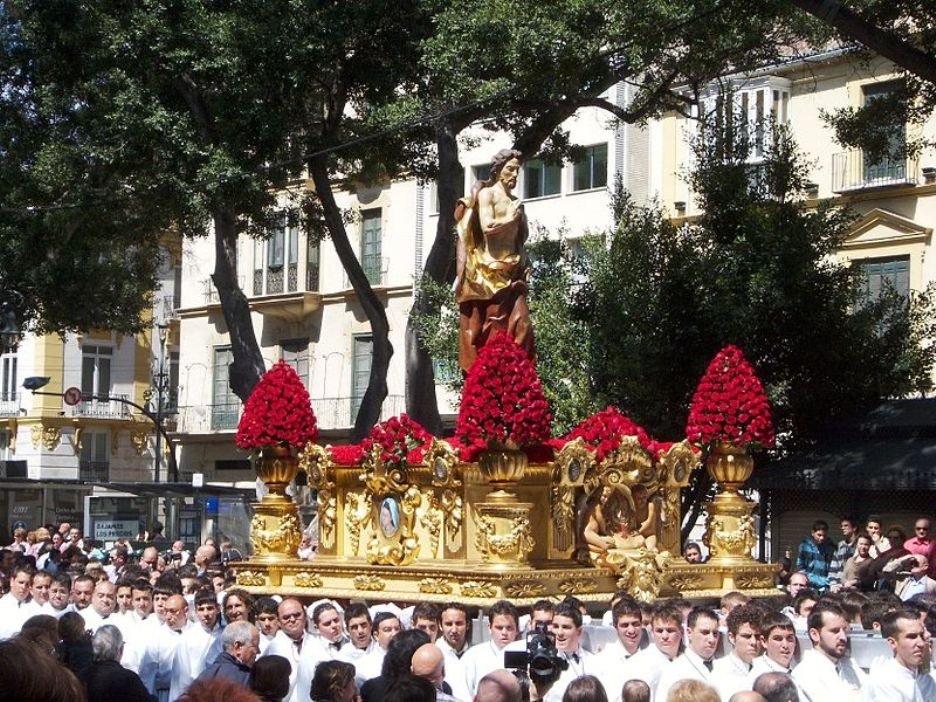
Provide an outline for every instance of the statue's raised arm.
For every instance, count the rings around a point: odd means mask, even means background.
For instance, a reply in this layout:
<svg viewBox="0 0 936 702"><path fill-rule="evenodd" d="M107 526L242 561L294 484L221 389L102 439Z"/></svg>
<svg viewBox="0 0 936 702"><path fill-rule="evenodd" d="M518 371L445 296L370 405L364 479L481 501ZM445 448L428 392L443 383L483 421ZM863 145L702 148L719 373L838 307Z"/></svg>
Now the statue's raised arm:
<svg viewBox="0 0 936 702"><path fill-rule="evenodd" d="M513 195L521 165L520 152L504 149L493 157L491 179L474 185L470 195L460 200L456 214L458 232L457 273L455 292L460 311L459 363L466 374L475 360L478 349L484 345L489 337L500 331L510 334L526 351L532 360L536 355L526 298L528 265L523 250L528 231L522 201Z"/></svg>

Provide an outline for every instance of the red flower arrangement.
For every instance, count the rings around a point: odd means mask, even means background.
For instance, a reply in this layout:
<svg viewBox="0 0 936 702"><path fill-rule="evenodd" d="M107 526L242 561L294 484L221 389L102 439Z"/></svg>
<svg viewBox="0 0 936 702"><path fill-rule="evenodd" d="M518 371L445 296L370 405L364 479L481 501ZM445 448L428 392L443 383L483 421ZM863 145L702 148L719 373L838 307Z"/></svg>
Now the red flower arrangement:
<svg viewBox="0 0 936 702"><path fill-rule="evenodd" d="M472 457L492 444L512 444L519 448L544 442L549 437L551 416L535 367L526 354L509 335L499 334L487 342L480 350L467 376L462 395L461 407L456 426L455 437L458 442L468 448Z"/></svg>
<svg viewBox="0 0 936 702"><path fill-rule="evenodd" d="M244 411L239 423L235 440L237 447L247 450L258 450L266 447L289 446L300 449L307 443L316 441L318 434L317 424L308 392L293 368L281 360L262 376L244 406Z"/></svg>
<svg viewBox="0 0 936 702"><path fill-rule="evenodd" d="M710 363L693 396L686 430L689 441L703 448L710 449L721 442L753 450L772 447L776 441L768 401L761 383L740 349L731 344L720 351Z"/></svg>
<svg viewBox="0 0 936 702"><path fill-rule="evenodd" d="M366 456L375 444L380 446L382 450L381 460L386 464L399 467L408 464L419 464L423 462L425 452L430 446L433 436L418 423L409 418L407 414L403 413L398 417L394 417L374 426L368 437L361 442L361 449Z"/></svg>
<svg viewBox="0 0 936 702"><path fill-rule="evenodd" d="M339 465L355 465L360 463L365 459L365 454L360 444L349 444L347 445L329 446L327 449L330 454L333 461Z"/></svg>
<svg viewBox="0 0 936 702"><path fill-rule="evenodd" d="M578 438L582 438L586 444L595 450L595 460L600 463L610 453L619 446L622 438L626 436L636 436L642 447L651 455L655 455L655 443L648 434L645 429L620 412L617 408L612 406L587 418L561 439L563 445Z"/></svg>

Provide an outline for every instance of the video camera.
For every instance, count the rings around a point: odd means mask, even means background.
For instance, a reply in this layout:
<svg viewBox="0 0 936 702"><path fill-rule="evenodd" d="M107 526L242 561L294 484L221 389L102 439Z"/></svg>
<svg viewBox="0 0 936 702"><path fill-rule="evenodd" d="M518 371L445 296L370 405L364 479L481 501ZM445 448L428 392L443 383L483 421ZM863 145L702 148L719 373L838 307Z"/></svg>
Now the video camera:
<svg viewBox="0 0 936 702"><path fill-rule="evenodd" d="M504 658L505 668L510 669L524 682L524 676L538 686L552 683L557 680L562 672L568 668L568 661L560 655L555 645L555 639L545 623L537 623L532 631L526 636L527 651L505 651Z"/></svg>

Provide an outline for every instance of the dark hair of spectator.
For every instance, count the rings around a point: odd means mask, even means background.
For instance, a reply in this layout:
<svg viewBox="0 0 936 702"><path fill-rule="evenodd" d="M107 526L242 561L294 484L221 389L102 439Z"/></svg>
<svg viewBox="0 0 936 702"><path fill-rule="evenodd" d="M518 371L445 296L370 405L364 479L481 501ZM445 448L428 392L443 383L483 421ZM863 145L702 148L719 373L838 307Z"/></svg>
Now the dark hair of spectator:
<svg viewBox="0 0 936 702"><path fill-rule="evenodd" d="M375 634L378 630L380 624L391 619L397 620L399 625L399 616L392 612L388 611L379 611L374 617L372 623L372 629Z"/></svg>
<svg viewBox="0 0 936 702"><path fill-rule="evenodd" d="M0 689L6 694L15 694L16 702L82 702L86 699L84 688L72 672L63 666L52 656L30 641L17 638L0 641L0 661L4 661L0 668Z"/></svg>
<svg viewBox="0 0 936 702"><path fill-rule="evenodd" d="M681 627L683 623L683 617L680 608L664 600L657 603L652 612L652 622L661 621L665 623L671 623Z"/></svg>
<svg viewBox="0 0 936 702"><path fill-rule="evenodd" d="M318 625L320 616L325 612L329 610L337 611L335 605L329 602L323 602L315 607L312 613L312 620L315 625Z"/></svg>
<svg viewBox="0 0 936 702"><path fill-rule="evenodd" d="M756 634L760 634L761 628L762 614L759 608L748 605L742 605L735 608L731 611L726 619L726 626L728 633L736 636L741 625L744 624L749 624Z"/></svg>
<svg viewBox="0 0 936 702"><path fill-rule="evenodd" d="M154 584L154 594L170 595L183 595L183 588L181 579L177 573L166 572L158 576Z"/></svg>
<svg viewBox="0 0 936 702"><path fill-rule="evenodd" d="M488 612L488 620L492 625L495 616L509 616L513 618L515 626L519 626L519 613L516 607L510 602L506 600L499 600L492 605Z"/></svg>
<svg viewBox="0 0 936 702"><path fill-rule="evenodd" d="M367 618L368 623L371 623L372 619L369 610L365 604L359 602L350 605L344 612L344 620L346 627L352 619L358 618L363 616Z"/></svg>
<svg viewBox="0 0 936 702"><path fill-rule="evenodd" d="M256 615L263 613L277 615L279 603L271 597L260 597L254 604L254 611Z"/></svg>
<svg viewBox="0 0 936 702"><path fill-rule="evenodd" d="M642 620L642 615L640 607L637 601L630 596L626 596L619 599L614 605L612 611L612 626L616 626L617 622L621 617L626 615L635 617Z"/></svg>
<svg viewBox="0 0 936 702"><path fill-rule="evenodd" d="M386 690L382 702L435 702L437 698L436 688L429 680L411 674L407 672L396 679Z"/></svg>
<svg viewBox="0 0 936 702"><path fill-rule="evenodd" d="M205 589L200 589L195 595L195 606L196 608L204 604L210 604L217 608L218 604L217 599L217 594L211 590Z"/></svg>
<svg viewBox="0 0 936 702"><path fill-rule="evenodd" d="M894 638L896 639L900 631L899 620L919 621L919 616L914 610L905 608L899 609L887 612L881 619L881 634L884 639Z"/></svg>
<svg viewBox="0 0 936 702"><path fill-rule="evenodd" d="M645 681L638 679L633 679L624 683L622 690L622 702L650 702L651 697L649 685Z"/></svg>
<svg viewBox="0 0 936 702"><path fill-rule="evenodd" d="M760 674L754 681L753 686L753 691L760 694L769 702L788 702L799 699L798 692L796 684L790 676L784 673L778 672L769 672Z"/></svg>
<svg viewBox="0 0 936 702"><path fill-rule="evenodd" d="M265 702L280 702L289 692L289 677L291 670L291 664L285 657L277 655L267 655L257 659L250 671L248 686L254 692Z"/></svg>
<svg viewBox="0 0 936 702"><path fill-rule="evenodd" d="M67 612L58 620L57 627L58 633L60 640L69 643L75 643L87 635L85 624L83 617L75 611Z"/></svg>
<svg viewBox="0 0 936 702"><path fill-rule="evenodd" d="M824 520L818 519L813 522L812 527L812 531L814 532L819 530L823 530L828 531L829 527L828 528L828 523Z"/></svg>
<svg viewBox="0 0 936 702"><path fill-rule="evenodd" d="M178 698L177 702L260 702L258 697L239 683L225 678L216 677L211 679L203 680L197 680L191 684L185 692Z"/></svg>
<svg viewBox="0 0 936 702"><path fill-rule="evenodd" d="M440 621L441 611L435 603L425 602L421 602L414 607L411 618L414 627L417 621L421 619L433 621L437 623Z"/></svg>
<svg viewBox="0 0 936 702"><path fill-rule="evenodd" d="M19 634L20 637L27 639L39 646L52 655L59 640L58 629L58 621L54 616L43 614L30 616L24 623Z"/></svg>
<svg viewBox="0 0 936 702"><path fill-rule="evenodd" d="M827 613L830 614L840 616L848 621L845 611L839 606L831 602L824 601L820 601L815 606L809 616L807 622L807 626L808 630L816 629L818 631L822 629L823 623L823 615Z"/></svg>
<svg viewBox="0 0 936 702"><path fill-rule="evenodd" d="M807 589L799 592L792 602L792 607L794 612L799 616L801 605L807 601L818 601L818 596L812 589Z"/></svg>
<svg viewBox="0 0 936 702"><path fill-rule="evenodd" d="M717 614L711 609L705 607L697 606L692 609L689 614L686 623L688 628L695 628L697 621L701 618L708 618L713 620L717 623L719 620Z"/></svg>
<svg viewBox="0 0 936 702"><path fill-rule="evenodd" d="M412 656L419 647L430 642L430 638L424 631L417 629L408 629L400 632L393 638L388 646L382 665L381 675L389 680L395 679L402 674L409 672L411 668Z"/></svg>
<svg viewBox="0 0 936 702"><path fill-rule="evenodd" d="M582 625L582 613L573 604L563 601L556 606L554 614L554 619L560 617L565 617L572 620L576 628L580 628Z"/></svg>
<svg viewBox="0 0 936 702"><path fill-rule="evenodd" d="M562 698L562 702L608 702L608 698L603 686L597 678L591 675L585 675L572 680L569 684Z"/></svg>
<svg viewBox="0 0 936 702"><path fill-rule="evenodd" d="M311 684L310 697L315 702L333 702L336 698L338 693L354 681L355 669L353 665L342 661L331 660L319 663L315 670L314 676Z"/></svg>

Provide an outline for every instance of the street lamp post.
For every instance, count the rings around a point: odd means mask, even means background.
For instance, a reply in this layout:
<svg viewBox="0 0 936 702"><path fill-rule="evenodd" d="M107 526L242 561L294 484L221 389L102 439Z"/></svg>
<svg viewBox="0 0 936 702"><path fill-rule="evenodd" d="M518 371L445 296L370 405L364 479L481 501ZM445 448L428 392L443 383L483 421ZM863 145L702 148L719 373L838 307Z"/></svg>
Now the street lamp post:
<svg viewBox="0 0 936 702"><path fill-rule="evenodd" d="M162 426L164 418L164 397L168 383L168 375L165 369L165 349L168 333L168 324L164 322L155 324L158 331L159 344L158 367L155 375L156 395L157 403L155 415L156 433L155 437L154 482L159 482L160 478L161 456L161 444Z"/></svg>

